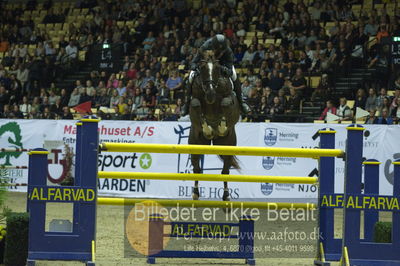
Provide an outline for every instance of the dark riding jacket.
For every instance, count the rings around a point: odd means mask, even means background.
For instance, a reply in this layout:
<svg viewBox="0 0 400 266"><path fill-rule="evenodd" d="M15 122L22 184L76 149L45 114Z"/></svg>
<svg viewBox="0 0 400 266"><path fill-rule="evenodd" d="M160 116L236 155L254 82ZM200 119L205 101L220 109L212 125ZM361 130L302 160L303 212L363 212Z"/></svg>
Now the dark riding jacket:
<svg viewBox="0 0 400 266"><path fill-rule="evenodd" d="M234 61L234 54L231 48L227 45L221 49L223 50L221 52L217 51L216 53L218 61L219 59L219 64L225 68L223 70L227 75L232 76L233 72L232 73L232 68ZM200 47L198 52L191 62L191 69L194 70L197 68L197 64L201 61L202 55L206 50L211 50L216 51L217 46L216 48L215 46L212 38L210 38Z"/></svg>

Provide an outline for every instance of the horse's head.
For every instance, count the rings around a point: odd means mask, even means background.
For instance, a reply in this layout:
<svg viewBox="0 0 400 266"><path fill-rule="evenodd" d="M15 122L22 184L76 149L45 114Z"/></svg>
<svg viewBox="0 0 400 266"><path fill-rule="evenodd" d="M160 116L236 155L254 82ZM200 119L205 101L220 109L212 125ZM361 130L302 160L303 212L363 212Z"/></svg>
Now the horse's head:
<svg viewBox="0 0 400 266"><path fill-rule="evenodd" d="M202 90L203 90L205 96L205 100L207 104L213 104L216 100L216 87L218 83L218 79L220 74L220 69L217 61L211 56L209 57L205 57L205 59L200 62L200 66L199 69L200 73Z"/></svg>

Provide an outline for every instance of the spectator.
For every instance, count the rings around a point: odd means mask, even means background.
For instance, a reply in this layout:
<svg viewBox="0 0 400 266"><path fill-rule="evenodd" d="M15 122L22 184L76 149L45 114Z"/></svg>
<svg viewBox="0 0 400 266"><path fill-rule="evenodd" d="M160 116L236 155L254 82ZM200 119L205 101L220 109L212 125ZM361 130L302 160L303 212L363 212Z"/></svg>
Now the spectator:
<svg viewBox="0 0 400 266"><path fill-rule="evenodd" d="M56 103L58 99L59 101L60 97L61 96L56 95L54 91L52 90L50 90L49 97L48 96L49 102L49 104L52 105Z"/></svg>
<svg viewBox="0 0 400 266"><path fill-rule="evenodd" d="M377 122L377 117L375 116L376 112L376 110L370 110L369 112L369 116L367 118L365 122L365 124L376 124Z"/></svg>
<svg viewBox="0 0 400 266"><path fill-rule="evenodd" d="M304 95L305 93L306 85L306 81L303 75L302 69L297 67L295 76L293 76L291 80L292 88L294 88L300 96Z"/></svg>
<svg viewBox="0 0 400 266"><path fill-rule="evenodd" d="M284 112L284 107L280 101L279 97L277 96L275 96L273 100L273 104L270 106L269 110L269 114L272 115L276 115L283 114Z"/></svg>
<svg viewBox="0 0 400 266"><path fill-rule="evenodd" d="M263 90L262 83L260 79L257 79L255 83L255 85L252 89L250 93L253 94L257 94L256 97L256 98L260 99L260 98L263 94Z"/></svg>
<svg viewBox="0 0 400 266"><path fill-rule="evenodd" d="M375 21L373 16L372 15L369 19L368 23L365 25L364 32L367 36L376 36L376 35L378 31L378 25L376 25Z"/></svg>
<svg viewBox="0 0 400 266"><path fill-rule="evenodd" d="M262 95L260 102L261 103L257 106L256 113L260 118L258 122L262 122L266 118L269 113L269 109L270 105L267 102L267 97L263 96Z"/></svg>
<svg viewBox="0 0 400 266"><path fill-rule="evenodd" d="M114 106L113 109L112 114L111 112L110 119L113 120L123 120L124 116L124 115L119 112L119 108L118 106Z"/></svg>
<svg viewBox="0 0 400 266"><path fill-rule="evenodd" d="M379 96L376 97L376 104L377 110L378 110L382 109L383 105L383 103L384 99L390 97L387 95L387 91L386 88L382 88L381 87Z"/></svg>
<svg viewBox="0 0 400 266"><path fill-rule="evenodd" d="M68 105L68 107L74 107L80 103L80 95L78 89L79 88L75 88L72 93L69 100Z"/></svg>
<svg viewBox="0 0 400 266"><path fill-rule="evenodd" d="M51 107L48 106L44 107L44 108L42 112L42 117L40 118L45 119L55 119L55 115L54 114L50 112L50 108Z"/></svg>
<svg viewBox="0 0 400 266"><path fill-rule="evenodd" d="M154 82L155 80L154 75L153 77L150 69L147 69L145 73L145 77L144 77L142 82L140 86L144 90L150 81Z"/></svg>
<svg viewBox="0 0 400 266"><path fill-rule="evenodd" d="M279 91L279 89L281 89L284 84L284 80L281 73L280 72L279 74L277 69L273 69L272 73L270 77L270 82L269 80L268 86L275 92Z"/></svg>
<svg viewBox="0 0 400 266"><path fill-rule="evenodd" d="M31 112L34 111L34 113L39 113L40 111L40 98L38 97L34 97L31 107Z"/></svg>
<svg viewBox="0 0 400 266"><path fill-rule="evenodd" d="M390 109L390 114L394 119L395 117L396 121L399 121L400 115L400 97L397 97L396 102L396 106ZM388 108L387 110L389 110Z"/></svg>
<svg viewBox="0 0 400 266"><path fill-rule="evenodd" d="M66 46L65 50L68 57L69 61L75 61L73 60L77 59L78 55L78 49L75 44L74 41L70 41L69 45L67 46Z"/></svg>
<svg viewBox="0 0 400 266"><path fill-rule="evenodd" d="M132 79L136 79L137 69L136 70L136 65L135 63L131 63L127 72L126 73L127 77L132 80Z"/></svg>
<svg viewBox="0 0 400 266"><path fill-rule="evenodd" d="M24 92L26 92L26 88L29 74L29 70L26 68L25 64L20 64L20 65L17 71L15 71L16 77L16 79L20 81Z"/></svg>
<svg viewBox="0 0 400 266"><path fill-rule="evenodd" d="M125 98L122 96L120 96L118 100L118 104L117 105L118 109L118 113L122 114L123 115L127 114L128 110L127 109L128 106L126 102L125 103Z"/></svg>
<svg viewBox="0 0 400 266"><path fill-rule="evenodd" d="M110 102L110 98L107 94L107 89L105 88L103 88L100 92L98 96L97 91L93 91L95 92L95 95L92 101L92 107L94 106L95 108L104 107L109 107Z"/></svg>
<svg viewBox="0 0 400 266"><path fill-rule="evenodd" d="M181 98L178 98L176 102L176 106L174 111L175 115L179 116L181 115L183 111L183 107L182 100Z"/></svg>
<svg viewBox="0 0 400 266"><path fill-rule="evenodd" d="M168 104L169 102L170 91L168 87L166 85L165 81L162 79L161 79L159 87L158 86L157 102L161 104Z"/></svg>
<svg viewBox="0 0 400 266"><path fill-rule="evenodd" d="M29 113L31 112L32 108L31 104L29 104L28 99L27 95L26 97L25 95L22 100L22 104L19 107L20 111L22 112L24 117L28 117Z"/></svg>
<svg viewBox="0 0 400 266"><path fill-rule="evenodd" d="M356 108L359 107L363 109L365 109L366 103L366 98L364 89L361 89L361 88L357 90L357 93L355 99L355 103L353 108L355 108L352 110L356 111Z"/></svg>
<svg viewBox="0 0 400 266"><path fill-rule="evenodd" d="M50 112L54 114L58 117L62 114L63 110L63 108L61 104L61 100L62 99L58 98L55 103L50 106Z"/></svg>
<svg viewBox="0 0 400 266"><path fill-rule="evenodd" d="M352 112L350 108L347 104L347 100L345 97L341 97L340 100L340 104L338 108L337 109L336 115L339 116L339 121L347 121L352 120Z"/></svg>
<svg viewBox="0 0 400 266"><path fill-rule="evenodd" d="M390 36L389 35L388 29L386 24L382 24L379 28L379 31L376 36L378 43L380 43L382 39L386 39Z"/></svg>
<svg viewBox="0 0 400 266"><path fill-rule="evenodd" d="M369 95L366 100L365 109L368 111L372 110L376 110L377 108L376 103L377 101L376 92L374 88L370 88L369 91Z"/></svg>
<svg viewBox="0 0 400 266"><path fill-rule="evenodd" d="M294 88L290 88L290 93L288 101L287 106L288 107L286 111L287 113L294 114L299 113L300 107L300 103L301 101L299 96L297 92Z"/></svg>
<svg viewBox="0 0 400 266"><path fill-rule="evenodd" d="M273 104L273 100L275 96L274 92L272 91L270 87L266 87L265 89L264 87L263 95L261 95L266 97L266 99L268 106L271 106Z"/></svg>
<svg viewBox="0 0 400 266"><path fill-rule="evenodd" d="M10 106L7 104L3 106L3 107L2 117L0 118L10 118L11 110L10 111Z"/></svg>
<svg viewBox="0 0 400 266"><path fill-rule="evenodd" d="M156 99L155 95L153 95L150 88L147 88L144 95L143 96L143 102L144 100L147 104L147 107L152 108L154 108L156 104Z"/></svg>
<svg viewBox="0 0 400 266"><path fill-rule="evenodd" d="M368 68L372 68L374 65L376 69L374 79L378 85L379 84L382 87L387 87L387 84L389 79L390 61L391 63L390 56L389 45L383 45L379 50L377 54L371 61L368 66Z"/></svg>
<svg viewBox="0 0 400 266"><path fill-rule="evenodd" d="M380 116L376 121L376 124L386 124L390 125L393 124L393 120L390 116L389 118L389 110L387 109L383 109Z"/></svg>
<svg viewBox="0 0 400 266"><path fill-rule="evenodd" d="M280 102L286 111L287 104L287 100L285 90L283 87L282 90L281 88L278 92L278 95L277 95L280 101Z"/></svg>
<svg viewBox="0 0 400 266"><path fill-rule="evenodd" d="M390 109L392 109L392 110L398 107L398 100L400 97L400 89L396 89L394 95L391 105L390 104Z"/></svg>
<svg viewBox="0 0 400 266"><path fill-rule="evenodd" d="M336 107L333 105L333 101L329 100L326 103L326 107L323 111L319 119L320 120L326 120L327 114L330 113L336 115L337 109L336 111Z"/></svg>
<svg viewBox="0 0 400 266"><path fill-rule="evenodd" d="M65 106L64 108L63 106L63 111L60 117L60 119L64 119L71 120L73 119L72 113L71 115L69 108Z"/></svg>
<svg viewBox="0 0 400 266"><path fill-rule="evenodd" d="M385 108L389 110L392 110L391 106L391 102L389 97L385 97L383 100L383 102L378 108L379 113L383 112L382 111L382 109L386 109Z"/></svg>
<svg viewBox="0 0 400 266"><path fill-rule="evenodd" d="M313 103L318 100L323 101L325 102L327 99L331 97L331 87L328 81L328 76L327 74L323 74L319 83L317 87L313 92L311 96L311 102Z"/></svg>
<svg viewBox="0 0 400 266"><path fill-rule="evenodd" d="M116 91L118 95L119 96L123 96L127 91L122 80L120 80L119 79L118 84L115 90L113 91Z"/></svg>
<svg viewBox="0 0 400 266"><path fill-rule="evenodd" d="M238 27L238 31L236 32L236 36L239 37L245 37L246 33L246 30L244 28L244 24L242 23L240 23Z"/></svg>
<svg viewBox="0 0 400 266"><path fill-rule="evenodd" d="M118 105L120 97L118 91L116 90L115 89L112 93L112 95L110 99L109 106L109 108L113 108Z"/></svg>
<svg viewBox="0 0 400 266"><path fill-rule="evenodd" d="M394 90L400 90L400 74L398 78L397 76L397 78L394 82L393 87Z"/></svg>
<svg viewBox="0 0 400 266"><path fill-rule="evenodd" d="M86 81L86 92L89 96L93 96L94 94L95 88L93 86L92 79L91 81L90 79Z"/></svg>
<svg viewBox="0 0 400 266"><path fill-rule="evenodd" d="M153 33L151 30L150 33L149 31L146 39L144 39L143 44L143 48L146 50L148 50L152 48L155 42L155 37L154 39Z"/></svg>
<svg viewBox="0 0 400 266"><path fill-rule="evenodd" d="M12 111L14 118L19 119L23 119L24 117L23 113L20 110L18 105L14 105L13 107L13 111Z"/></svg>
<svg viewBox="0 0 400 266"><path fill-rule="evenodd" d="M172 92L174 96L174 99L180 98L184 96L183 93L182 80L180 76L179 78L177 71L176 72L175 70L171 72L171 76L168 79L166 83L166 85L170 92Z"/></svg>
<svg viewBox="0 0 400 266"><path fill-rule="evenodd" d="M137 109L136 114L137 119L142 120L144 118L145 118L149 111L149 107L148 109L147 104L145 100L143 100L142 103L142 105Z"/></svg>
<svg viewBox="0 0 400 266"><path fill-rule="evenodd" d="M69 101L69 97L68 97L66 89L62 89L61 92L60 98L61 102L60 101L62 107L68 106Z"/></svg>
<svg viewBox="0 0 400 266"><path fill-rule="evenodd" d="M149 109L146 116L141 119L141 120L148 121L156 121L158 120L157 117L154 116L154 111L153 109Z"/></svg>
<svg viewBox="0 0 400 266"><path fill-rule="evenodd" d="M76 80L75 83L75 89L79 90L78 91L78 93L82 93L82 92L84 88L84 87L81 82L80 80Z"/></svg>
<svg viewBox="0 0 400 266"><path fill-rule="evenodd" d="M46 108L50 108L51 105L49 101L49 99L46 95L46 97L44 97L39 109L41 113L43 113L45 109Z"/></svg>
<svg viewBox="0 0 400 266"><path fill-rule="evenodd" d="M248 66L252 64L254 59L254 57L256 53L254 45L250 45L249 49L245 51L245 52L242 59L242 65L244 66Z"/></svg>

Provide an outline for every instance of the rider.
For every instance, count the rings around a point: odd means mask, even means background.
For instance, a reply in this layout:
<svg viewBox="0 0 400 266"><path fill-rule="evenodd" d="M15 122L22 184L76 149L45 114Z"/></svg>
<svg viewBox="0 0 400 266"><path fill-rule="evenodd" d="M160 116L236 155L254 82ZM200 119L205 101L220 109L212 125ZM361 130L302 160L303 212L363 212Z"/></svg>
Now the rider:
<svg viewBox="0 0 400 266"><path fill-rule="evenodd" d="M232 79L234 86L234 90L236 94L238 100L241 107L242 114L246 115L250 112L250 108L243 100L243 95L241 89L240 83L233 65L234 59L234 55L231 49L228 44L228 41L225 36L221 34L218 34L213 37L209 39L200 47L198 52L191 62L190 69L192 70L186 83L186 91L187 93L186 100L183 112L183 115L187 115L189 112L189 105L191 100L192 88L192 83L195 76L197 72L197 65L201 59L203 52L209 50L213 50L215 55L219 62L222 67L222 71L224 74Z"/></svg>

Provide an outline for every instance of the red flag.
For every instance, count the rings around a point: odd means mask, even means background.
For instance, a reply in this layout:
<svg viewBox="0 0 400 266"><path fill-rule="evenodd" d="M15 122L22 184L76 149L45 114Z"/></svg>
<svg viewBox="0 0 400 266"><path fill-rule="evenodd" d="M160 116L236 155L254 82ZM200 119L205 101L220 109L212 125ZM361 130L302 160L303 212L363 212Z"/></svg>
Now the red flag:
<svg viewBox="0 0 400 266"><path fill-rule="evenodd" d="M74 107L73 108L75 111L82 114L87 113L91 113L91 101L86 101L88 102L85 102L81 104Z"/></svg>

